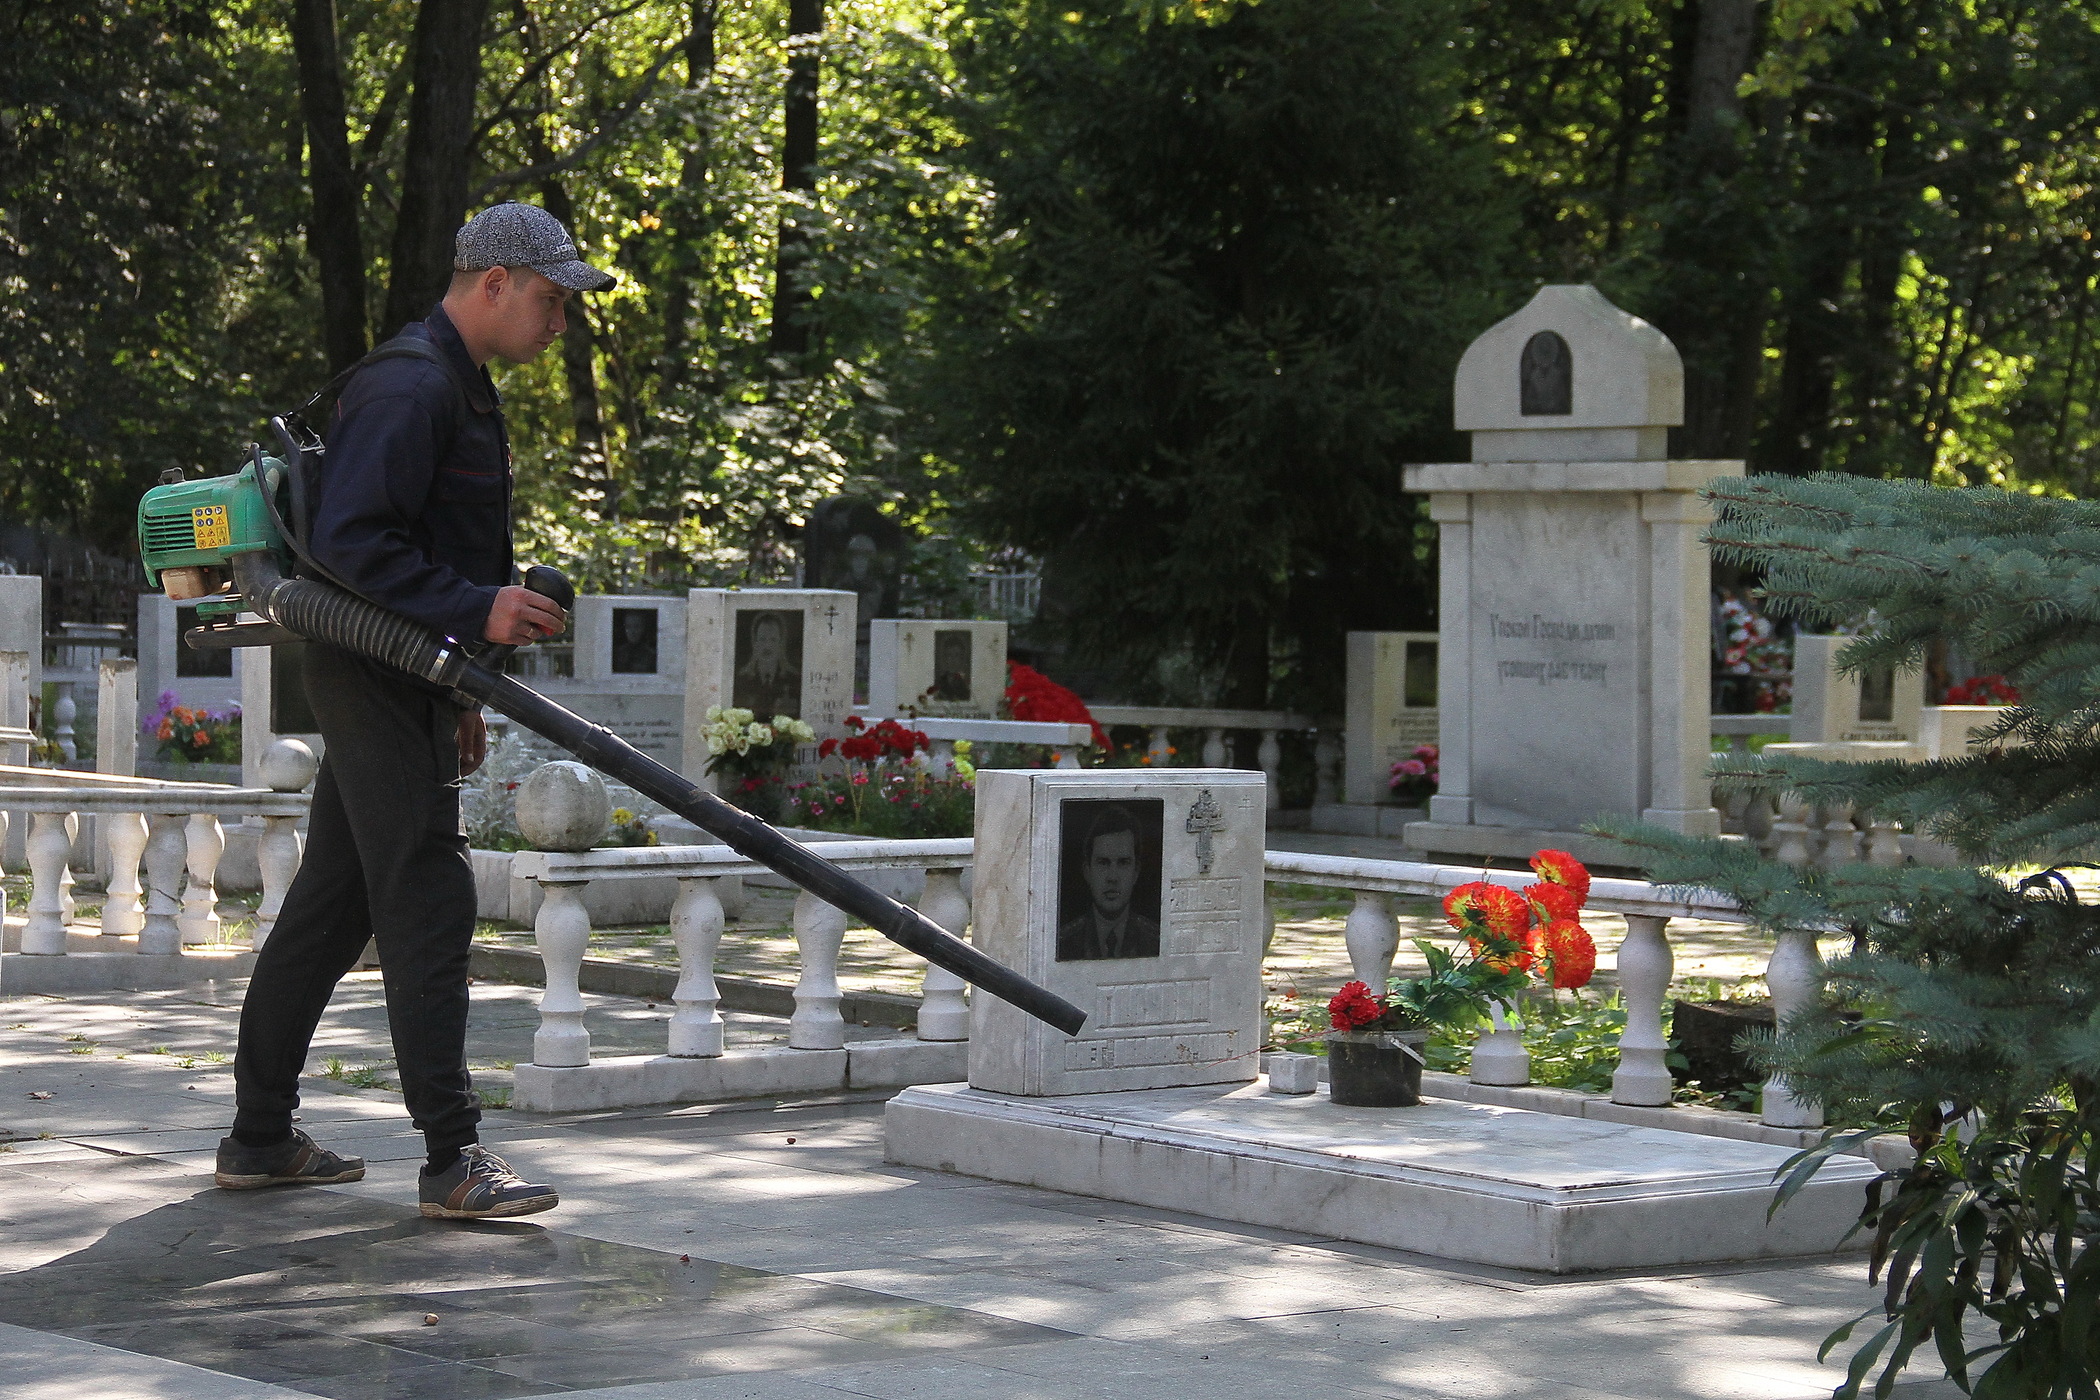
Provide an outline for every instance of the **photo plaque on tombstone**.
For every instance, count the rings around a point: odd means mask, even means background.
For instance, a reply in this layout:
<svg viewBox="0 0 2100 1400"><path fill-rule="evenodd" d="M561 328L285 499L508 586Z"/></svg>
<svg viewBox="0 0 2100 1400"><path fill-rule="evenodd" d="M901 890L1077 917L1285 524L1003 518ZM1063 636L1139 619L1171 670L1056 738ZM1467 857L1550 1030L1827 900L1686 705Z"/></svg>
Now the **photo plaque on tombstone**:
<svg viewBox="0 0 2100 1400"><path fill-rule="evenodd" d="M865 693L870 710L886 717L909 713L927 717L984 719L995 718L1006 687L1008 623L997 621L878 619L869 626L869 678Z"/></svg>
<svg viewBox="0 0 2100 1400"><path fill-rule="evenodd" d="M1166 770L979 770L972 940L995 958L1088 1010L1089 1022L1078 1037L1067 1037L986 994L972 998L971 1084L978 1089L1021 1095L1056 1095L1248 1081L1256 1076L1261 1030L1265 781L1259 771L1170 769Z"/></svg>
<svg viewBox="0 0 2100 1400"><path fill-rule="evenodd" d="M800 719L802 707L803 615L800 610L741 610L736 616L732 704L763 720L779 715Z"/></svg>

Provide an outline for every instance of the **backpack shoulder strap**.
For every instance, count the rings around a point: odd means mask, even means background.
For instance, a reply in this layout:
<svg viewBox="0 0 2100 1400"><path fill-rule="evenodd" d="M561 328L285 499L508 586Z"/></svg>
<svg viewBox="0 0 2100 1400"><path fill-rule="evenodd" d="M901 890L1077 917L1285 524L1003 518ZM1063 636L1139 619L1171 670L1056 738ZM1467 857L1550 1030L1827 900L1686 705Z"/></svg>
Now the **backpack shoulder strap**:
<svg viewBox="0 0 2100 1400"><path fill-rule="evenodd" d="M454 367L437 347L426 341L405 336L397 336L375 348L356 362L333 377L288 417L286 421L297 421L311 429L310 412L320 405L337 397L353 376L371 365L390 359L414 358L433 364L441 368L462 404L468 400L467 390Z"/></svg>

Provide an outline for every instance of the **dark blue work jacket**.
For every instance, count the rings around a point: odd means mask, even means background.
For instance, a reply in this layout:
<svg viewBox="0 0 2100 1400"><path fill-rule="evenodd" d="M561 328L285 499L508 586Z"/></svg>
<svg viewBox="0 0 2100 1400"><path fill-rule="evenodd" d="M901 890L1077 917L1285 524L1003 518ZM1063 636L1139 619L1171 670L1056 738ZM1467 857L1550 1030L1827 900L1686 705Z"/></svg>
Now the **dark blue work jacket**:
<svg viewBox="0 0 2100 1400"><path fill-rule="evenodd" d="M347 584L373 601L459 640L479 640L498 589L512 581L511 460L498 392L485 369L474 365L441 304L401 334L432 342L448 358L465 396L435 363L408 357L384 359L358 371L341 393L331 425L309 542L316 557Z"/></svg>

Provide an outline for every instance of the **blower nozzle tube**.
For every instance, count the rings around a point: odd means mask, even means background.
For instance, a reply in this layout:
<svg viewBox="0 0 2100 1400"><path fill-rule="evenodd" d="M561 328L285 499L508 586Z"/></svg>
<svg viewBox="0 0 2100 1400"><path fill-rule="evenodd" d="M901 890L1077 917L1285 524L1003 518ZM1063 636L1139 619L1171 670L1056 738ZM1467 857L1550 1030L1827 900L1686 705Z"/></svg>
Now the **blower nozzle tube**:
<svg viewBox="0 0 2100 1400"><path fill-rule="evenodd" d="M884 895L757 818L708 793L611 734L513 680L476 664L464 651L421 626L329 584L282 577L268 554L241 554L233 559L237 583L251 611L307 638L335 645L434 683L462 691L689 820L747 858L759 862L913 952L1067 1034L1076 1036L1087 1018L1080 1008L997 962L930 921L923 914Z"/></svg>

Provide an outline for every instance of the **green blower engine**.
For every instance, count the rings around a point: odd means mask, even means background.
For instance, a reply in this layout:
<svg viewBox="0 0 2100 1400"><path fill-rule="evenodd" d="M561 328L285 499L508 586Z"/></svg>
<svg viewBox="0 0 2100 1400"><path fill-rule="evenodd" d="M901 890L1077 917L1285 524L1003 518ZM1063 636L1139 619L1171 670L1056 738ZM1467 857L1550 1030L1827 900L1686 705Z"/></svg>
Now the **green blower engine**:
<svg viewBox="0 0 2100 1400"><path fill-rule="evenodd" d="M149 578L171 598L196 607L202 624L184 636L192 648L267 645L305 639L334 645L463 694L509 717L602 773L631 787L911 951L1067 1034L1076 1035L1087 1020L1084 1011L945 931L917 911L875 890L768 825L691 783L609 732L545 698L501 672L511 647L451 639L369 601L333 580L304 545L309 465L324 449L295 416L271 420L283 457L251 447L248 462L231 475L189 480L174 468L141 501L138 520L141 555ZM569 610L574 591L559 571L535 565L523 584ZM290 576L296 562L318 578ZM243 612L262 620L241 623Z"/></svg>

